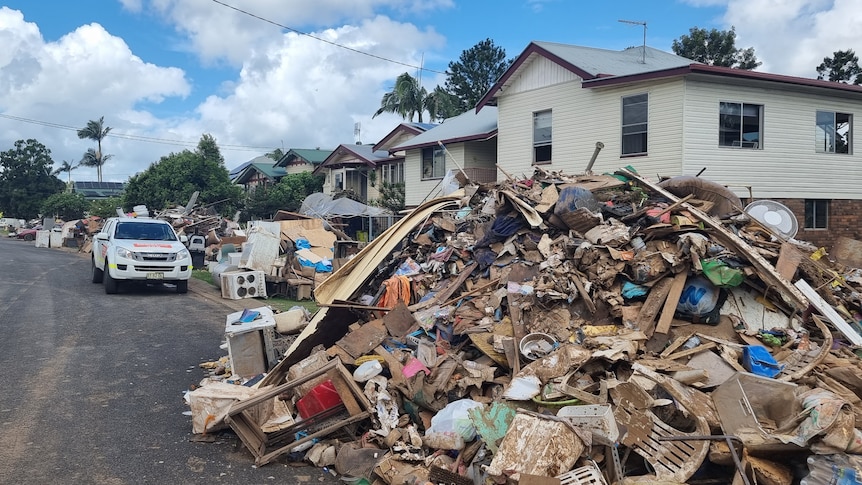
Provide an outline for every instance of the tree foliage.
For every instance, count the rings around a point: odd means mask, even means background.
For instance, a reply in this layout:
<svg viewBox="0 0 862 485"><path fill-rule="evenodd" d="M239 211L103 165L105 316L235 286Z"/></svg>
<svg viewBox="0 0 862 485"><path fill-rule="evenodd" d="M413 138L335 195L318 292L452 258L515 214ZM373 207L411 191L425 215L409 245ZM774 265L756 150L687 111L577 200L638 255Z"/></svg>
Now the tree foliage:
<svg viewBox="0 0 862 485"><path fill-rule="evenodd" d="M426 97L425 103L426 109L430 115L430 121L444 120L457 115L463 112L461 108L461 102L458 97L448 92L440 86L436 86L434 90Z"/></svg>
<svg viewBox="0 0 862 485"><path fill-rule="evenodd" d="M68 185L71 190L71 171L77 169L79 166L79 164L71 162L64 160L59 168L55 169L52 173L54 176L59 175L65 172L68 174Z"/></svg>
<svg viewBox="0 0 862 485"><path fill-rule="evenodd" d="M391 91L383 94L380 108L373 114L373 118L385 112L394 113L399 115L404 119L412 122L414 117L418 114L418 123L423 122L423 112L426 108L426 99L428 95L427 90L421 86L418 79L405 72L398 77Z"/></svg>
<svg viewBox="0 0 862 485"><path fill-rule="evenodd" d="M110 197L103 199L98 199L91 201L87 210L87 213L92 216L96 216L104 219L118 215L116 209L123 207L124 202L122 197Z"/></svg>
<svg viewBox="0 0 862 485"><path fill-rule="evenodd" d="M30 219L38 217L43 203L49 196L63 191L65 184L52 174L53 161L50 155L50 150L35 139L17 140L12 149L0 153L0 210L12 217Z"/></svg>
<svg viewBox="0 0 862 485"><path fill-rule="evenodd" d="M405 208L405 183L394 183L384 182L381 186L380 191L380 195L375 204L389 210L395 214Z"/></svg>
<svg viewBox="0 0 862 485"><path fill-rule="evenodd" d="M64 192L51 195L43 202L41 209L41 214L48 216L54 216L66 221L81 219L84 215L90 205L89 201L81 194Z"/></svg>
<svg viewBox="0 0 862 485"><path fill-rule="evenodd" d="M229 174L214 138L206 133L201 139L195 151L185 150L165 156L142 172L132 176L126 186L123 197L125 209L141 204L146 205L150 211L157 211L180 205L185 205L195 191L199 191L198 203L203 205L219 203L218 210L224 215L230 215L240 206L242 195L242 189L230 182Z"/></svg>
<svg viewBox="0 0 862 485"><path fill-rule="evenodd" d="M728 31L720 31L716 29L707 30L696 27L692 27L689 31L689 35L684 35L672 42L672 49L675 54L695 61L711 65L736 68L744 70L751 70L756 68L762 63L757 60L752 47L741 49L736 47L736 35L734 26Z"/></svg>
<svg viewBox="0 0 862 485"><path fill-rule="evenodd" d="M284 175L276 185L254 187L247 199L243 219L271 219L279 209L294 212L299 211L302 202L309 194L322 191L324 177L312 175L310 171L301 173Z"/></svg>
<svg viewBox="0 0 862 485"><path fill-rule="evenodd" d="M862 83L862 69L859 65L859 60L852 48L845 51L835 51L832 57L825 57L820 65L816 68L818 75L817 79L821 80L825 79L836 82L851 83L855 85Z"/></svg>
<svg viewBox="0 0 862 485"><path fill-rule="evenodd" d="M463 51L458 61L449 62L445 87L446 91L453 95L459 100L458 113L464 112L476 106L481 99L493 85L511 65L514 59L506 60L506 52L502 47L496 46L489 37L468 49Z"/></svg>
<svg viewBox="0 0 862 485"><path fill-rule="evenodd" d="M80 162L81 165L91 167L97 167L98 182L102 182L102 167L106 161L113 157L110 155L103 154L101 142L110 132L113 128L104 126L104 117L100 117L99 120L90 120L85 127L77 131L77 134L80 139L89 139L97 142L97 149L90 149L85 153Z"/></svg>
<svg viewBox="0 0 862 485"><path fill-rule="evenodd" d="M279 160L284 156L284 152L281 148L277 148L272 151L265 154L266 157L270 158L275 161Z"/></svg>

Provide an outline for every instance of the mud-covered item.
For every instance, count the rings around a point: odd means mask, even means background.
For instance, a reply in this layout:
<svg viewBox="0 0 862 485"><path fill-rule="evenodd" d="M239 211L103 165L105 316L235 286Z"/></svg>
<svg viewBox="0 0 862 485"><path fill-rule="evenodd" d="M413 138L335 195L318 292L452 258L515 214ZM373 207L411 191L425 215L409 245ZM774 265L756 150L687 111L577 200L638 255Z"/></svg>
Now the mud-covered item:
<svg viewBox="0 0 862 485"><path fill-rule="evenodd" d="M707 212L711 215L723 218L739 211L742 203L738 196L725 186L715 182L693 176L677 176L661 182L657 185L680 198L692 194L696 199L710 201L716 204Z"/></svg>

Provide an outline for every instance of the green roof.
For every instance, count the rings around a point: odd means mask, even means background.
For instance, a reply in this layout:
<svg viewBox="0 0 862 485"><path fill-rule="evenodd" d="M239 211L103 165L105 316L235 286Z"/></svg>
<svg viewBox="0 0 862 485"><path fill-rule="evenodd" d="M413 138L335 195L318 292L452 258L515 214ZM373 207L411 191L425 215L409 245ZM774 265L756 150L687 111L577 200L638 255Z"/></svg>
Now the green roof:
<svg viewBox="0 0 862 485"><path fill-rule="evenodd" d="M316 166L323 162L334 150L308 149L291 149L281 157L275 165L281 167L286 167L289 163L298 158L303 160Z"/></svg>

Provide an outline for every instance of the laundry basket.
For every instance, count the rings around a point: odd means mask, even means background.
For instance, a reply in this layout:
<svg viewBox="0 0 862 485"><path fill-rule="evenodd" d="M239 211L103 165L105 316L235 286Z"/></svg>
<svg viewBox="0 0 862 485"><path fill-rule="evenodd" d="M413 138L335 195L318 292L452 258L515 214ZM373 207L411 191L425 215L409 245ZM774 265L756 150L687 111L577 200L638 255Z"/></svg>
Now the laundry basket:
<svg viewBox="0 0 862 485"><path fill-rule="evenodd" d="M598 466L595 462L592 462L588 465L574 469L564 474L558 475L556 478L560 479L561 485L607 485L607 483L604 479Z"/></svg>

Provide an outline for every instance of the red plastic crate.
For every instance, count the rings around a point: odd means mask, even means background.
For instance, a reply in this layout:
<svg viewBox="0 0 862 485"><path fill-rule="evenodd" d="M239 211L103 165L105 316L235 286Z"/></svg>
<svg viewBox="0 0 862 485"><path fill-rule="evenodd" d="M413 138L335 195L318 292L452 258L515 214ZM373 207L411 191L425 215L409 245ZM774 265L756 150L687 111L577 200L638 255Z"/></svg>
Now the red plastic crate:
<svg viewBox="0 0 862 485"><path fill-rule="evenodd" d="M331 380L328 380L323 383L313 388L309 393L298 400L296 404L299 415L302 419L306 419L314 415L340 405L342 401Z"/></svg>

